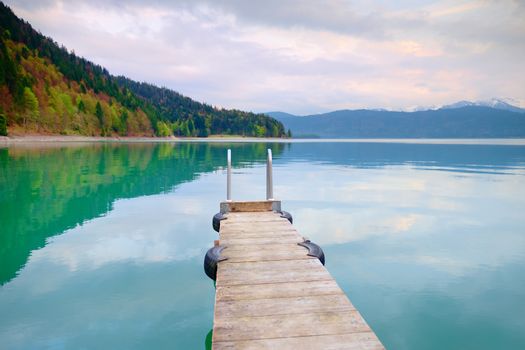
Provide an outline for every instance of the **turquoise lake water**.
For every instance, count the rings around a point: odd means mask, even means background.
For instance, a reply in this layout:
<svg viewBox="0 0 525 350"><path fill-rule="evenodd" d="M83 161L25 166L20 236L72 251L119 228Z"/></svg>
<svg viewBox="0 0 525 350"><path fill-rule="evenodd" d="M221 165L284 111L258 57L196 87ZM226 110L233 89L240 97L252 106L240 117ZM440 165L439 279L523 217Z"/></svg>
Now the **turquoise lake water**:
<svg viewBox="0 0 525 350"><path fill-rule="evenodd" d="M525 349L525 145L456 144L412 144L389 142L299 142L289 143L33 144L0 148L0 349L203 349L213 321L214 286L202 269L203 255L217 237L210 223L225 195L226 148L233 149L233 199L263 199L265 195L265 149L273 149L275 196L283 201L283 209L292 213L297 230L323 247L330 272L388 349Z"/></svg>

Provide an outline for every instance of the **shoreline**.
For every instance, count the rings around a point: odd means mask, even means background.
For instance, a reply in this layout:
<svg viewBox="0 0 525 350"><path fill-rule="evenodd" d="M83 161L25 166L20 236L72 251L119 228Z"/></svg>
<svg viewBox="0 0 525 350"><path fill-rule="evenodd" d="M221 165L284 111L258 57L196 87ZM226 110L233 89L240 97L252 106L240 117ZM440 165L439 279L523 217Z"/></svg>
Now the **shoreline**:
<svg viewBox="0 0 525 350"><path fill-rule="evenodd" d="M184 143L188 142L211 143L258 143L263 142L278 143L383 143L426 144L440 144L485 145L506 145L525 146L525 138L451 138L360 138L338 139L328 138L324 139L320 138L311 139L291 138L264 138L233 136L213 136L204 138L192 137L111 137L89 136L44 135L27 135L21 136L0 136L0 146L46 143Z"/></svg>
<svg viewBox="0 0 525 350"><path fill-rule="evenodd" d="M291 139L277 138L263 138L236 136L224 136L200 137L157 137L137 136L113 137L91 136L48 135L17 135L15 136L0 136L0 144L33 143L61 142L82 143L105 142L114 143L146 143L150 142L155 143L199 142L264 142L268 141L275 142L287 142Z"/></svg>

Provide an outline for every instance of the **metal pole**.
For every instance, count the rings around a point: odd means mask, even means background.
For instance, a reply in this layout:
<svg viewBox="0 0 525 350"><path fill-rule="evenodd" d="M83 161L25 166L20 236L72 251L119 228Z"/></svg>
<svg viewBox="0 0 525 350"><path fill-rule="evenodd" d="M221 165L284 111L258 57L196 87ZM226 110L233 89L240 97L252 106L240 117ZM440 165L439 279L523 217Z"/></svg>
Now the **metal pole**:
<svg viewBox="0 0 525 350"><path fill-rule="evenodd" d="M228 149L227 152L227 201L231 201L231 149Z"/></svg>
<svg viewBox="0 0 525 350"><path fill-rule="evenodd" d="M273 199L273 185L272 164L272 153L271 149L268 149L267 166L267 173L266 171L267 179L267 197L266 195L268 201Z"/></svg>

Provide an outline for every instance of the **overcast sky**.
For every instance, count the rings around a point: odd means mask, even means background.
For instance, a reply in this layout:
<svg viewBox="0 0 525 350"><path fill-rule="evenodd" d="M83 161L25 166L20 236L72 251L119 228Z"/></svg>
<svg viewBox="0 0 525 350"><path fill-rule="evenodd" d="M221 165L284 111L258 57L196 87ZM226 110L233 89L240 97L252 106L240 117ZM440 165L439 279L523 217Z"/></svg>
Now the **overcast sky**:
<svg viewBox="0 0 525 350"><path fill-rule="evenodd" d="M347 108L367 108L410 109L416 106L437 106L463 100L480 100L498 97L525 108L525 0L475 1L453 1L405 0L400 1L286 0L249 1L245 0L148 0L97 0L85 1L27 0L19 1L7 0L8 4L18 16L30 22L34 27L80 55L105 67L113 74L168 87L197 100L217 106L262 112L279 110L297 114L309 114Z"/></svg>

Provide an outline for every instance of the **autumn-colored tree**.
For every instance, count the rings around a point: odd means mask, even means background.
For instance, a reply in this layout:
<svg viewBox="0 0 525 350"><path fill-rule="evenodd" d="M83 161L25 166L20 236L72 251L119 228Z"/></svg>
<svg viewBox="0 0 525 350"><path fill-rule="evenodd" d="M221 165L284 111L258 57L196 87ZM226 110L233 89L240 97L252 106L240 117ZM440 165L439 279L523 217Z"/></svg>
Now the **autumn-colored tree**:
<svg viewBox="0 0 525 350"><path fill-rule="evenodd" d="M24 112L23 116L24 122L24 128L27 128L27 121L29 120L35 122L39 116L39 105L38 100L33 92L30 87L25 87L23 96L24 102Z"/></svg>

